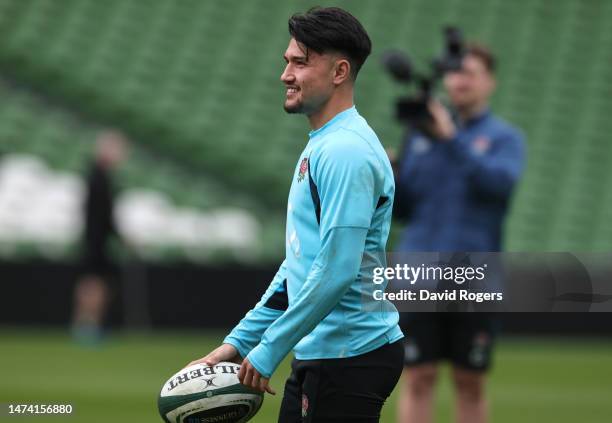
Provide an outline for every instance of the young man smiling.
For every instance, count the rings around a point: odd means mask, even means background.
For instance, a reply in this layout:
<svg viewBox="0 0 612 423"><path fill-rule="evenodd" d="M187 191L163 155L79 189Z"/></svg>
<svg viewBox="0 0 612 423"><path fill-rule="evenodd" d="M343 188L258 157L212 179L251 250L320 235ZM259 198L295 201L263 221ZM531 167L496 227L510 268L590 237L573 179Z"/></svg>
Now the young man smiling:
<svg viewBox="0 0 612 423"><path fill-rule="evenodd" d="M385 266L384 252L390 227L394 190L393 172L385 152L376 135L353 106L353 89L358 72L371 50L371 41L361 24L350 13L338 8L315 8L306 13L293 15L289 21L290 43L284 55L286 66L280 78L286 87L285 111L306 115L312 128L308 142L296 165L288 198L286 233L286 258L261 300L228 335L221 346L195 363L215 364L220 361L242 361L239 379L243 384L274 394L268 380L286 355L293 349L292 373L286 383L278 422L378 422L382 405L398 381L403 365L403 347L399 341L403 336L398 325L398 312L388 303L380 301L366 311L362 299L375 286L367 281L368 269ZM384 290L384 284L376 287Z"/></svg>

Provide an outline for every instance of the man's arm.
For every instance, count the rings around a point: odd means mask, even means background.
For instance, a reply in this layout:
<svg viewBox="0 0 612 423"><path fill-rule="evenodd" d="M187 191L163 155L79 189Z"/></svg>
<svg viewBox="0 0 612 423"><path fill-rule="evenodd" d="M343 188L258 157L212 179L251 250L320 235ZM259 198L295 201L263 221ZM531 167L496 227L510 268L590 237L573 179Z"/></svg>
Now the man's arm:
<svg viewBox="0 0 612 423"><path fill-rule="evenodd" d="M225 339L223 344L202 358L192 361L188 365L203 363L207 365L213 365L223 361L231 361L240 363L260 340L263 333L268 327L273 322L282 314L287 305L286 286L286 263L284 260L279 269L265 293L255 307L247 313L240 322ZM267 384L263 389L270 393L275 393Z"/></svg>
<svg viewBox="0 0 612 423"><path fill-rule="evenodd" d="M456 140L450 142L450 147L457 158L463 162L469 179L474 189L484 194L501 198L509 197L515 184L520 177L524 164L524 143L522 137L517 133L507 133L502 138L495 140L495 144L491 146L490 150L481 154L476 154L470 150L470 147L462 144Z"/></svg>
<svg viewBox="0 0 612 423"><path fill-rule="evenodd" d="M396 186L393 213L394 217L400 219L409 219L412 212L413 205L418 198L420 193L426 190L426 183L428 179L423 177L422 167L420 164L419 155L414 152L419 148L428 148L427 142L431 142L419 133L414 131L410 131L403 145L399 163L399 168L395 175ZM418 142L424 143L422 147L413 145Z"/></svg>
<svg viewBox="0 0 612 423"><path fill-rule="evenodd" d="M320 227L321 247L301 288L286 311L265 331L259 344L247 355L247 360L262 377L268 378L291 349L319 323L338 303L351 285L357 278L361 263L367 234L375 207L379 199L375 196L376 188L375 168L381 166L367 144L352 133L347 133L345 137L338 136L324 145L318 157L311 157L311 175L318 191L321 202Z"/></svg>
<svg viewBox="0 0 612 423"><path fill-rule="evenodd" d="M337 304L357 277L359 271L367 233L367 229L348 227L336 227L326 233L322 242L322 246L311 268L307 279L287 310L268 329L262 337L261 341L249 354L247 358L263 377L269 378L282 360L299 341L314 329L317 325Z"/></svg>
<svg viewBox="0 0 612 423"><path fill-rule="evenodd" d="M469 147L458 142L456 128L447 109L439 101L433 101L428 105L433 118L431 129L432 133L443 142L447 142L453 154L462 162L469 177L473 184L474 188L485 194L507 199L515 184L523 171L525 154L523 137L517 132L507 132L503 139L499 139L492 149L482 154L475 154Z"/></svg>
<svg viewBox="0 0 612 423"><path fill-rule="evenodd" d="M263 334L268 328L287 308L288 303L286 287L286 261L283 261L279 269L265 293L255 307L248 312L245 316L223 341L223 343L233 345L242 357L246 357L249 353L260 341Z"/></svg>

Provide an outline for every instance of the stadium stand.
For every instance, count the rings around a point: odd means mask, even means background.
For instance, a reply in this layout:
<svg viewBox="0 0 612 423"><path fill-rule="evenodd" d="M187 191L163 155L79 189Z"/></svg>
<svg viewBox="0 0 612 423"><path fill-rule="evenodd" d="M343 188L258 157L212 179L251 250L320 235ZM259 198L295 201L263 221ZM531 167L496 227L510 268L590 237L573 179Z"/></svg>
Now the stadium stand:
<svg viewBox="0 0 612 423"><path fill-rule="evenodd" d="M281 56L287 44L286 19L292 13L310 7L310 1L197 1L82 0L44 1L0 0L0 74L6 82L0 88L4 100L0 106L0 146L37 154L56 167L77 170L88 147L78 142L68 145L66 127L83 139L88 137L88 128L75 130L73 121L102 123L124 129L146 151L156 154L130 167L128 180L165 191L197 207L240 203L249 208L275 210L276 225L281 226L289 176L306 135L305 120L282 115L283 91L278 79L284 63ZM601 0L522 0L514 1L390 0L381 2L353 1L333 2L354 12L369 30L376 49L360 75L357 104L386 145L398 145L402 130L392 119L392 101L403 89L390 81L376 61L386 48L402 48L422 63L440 48L439 27L451 23L464 28L469 38L485 41L500 53L500 87L493 106L503 116L524 129L528 140L528 171L517 193L507 229L507 249L519 251L540 250L609 250L612 246L612 192L607 188L612 180L612 150L608 141L612 128L612 83L608 77L612 71L612 2ZM10 96L15 84L44 98L44 106L33 106L19 96ZM282 229L266 237L274 246L268 249L279 253Z"/></svg>
<svg viewBox="0 0 612 423"><path fill-rule="evenodd" d="M0 95L4 100L0 105L0 256L43 256L52 258L72 255L81 230L81 202L84 197L82 176L91 157L97 126L86 124L60 108L49 104L38 96L0 80ZM267 214L248 197L232 192L213 180L184 170L173 160L164 159L138 143L131 146L129 165L121 169L119 179L123 187L117 211L120 228L125 228L124 234L144 255L158 259L187 258L198 261L221 257L244 261L278 256L272 245L260 242L262 238L281 237L273 214Z"/></svg>

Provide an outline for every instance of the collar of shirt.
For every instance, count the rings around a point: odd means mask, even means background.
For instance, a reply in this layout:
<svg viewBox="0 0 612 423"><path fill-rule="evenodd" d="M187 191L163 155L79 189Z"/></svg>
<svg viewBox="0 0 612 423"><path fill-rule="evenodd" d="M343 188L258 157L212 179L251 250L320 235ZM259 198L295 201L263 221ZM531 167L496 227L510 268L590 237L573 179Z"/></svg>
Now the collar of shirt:
<svg viewBox="0 0 612 423"><path fill-rule="evenodd" d="M320 128L309 132L309 140L314 138L325 134L329 132L335 128L339 123L345 120L350 117L357 115L358 113L354 105L353 106L337 114Z"/></svg>
<svg viewBox="0 0 612 423"><path fill-rule="evenodd" d="M455 112L454 116L454 120L458 127L463 128L468 128L473 126L485 120L489 117L491 113L490 109L488 107L475 116L472 117L467 120L462 122L459 118Z"/></svg>

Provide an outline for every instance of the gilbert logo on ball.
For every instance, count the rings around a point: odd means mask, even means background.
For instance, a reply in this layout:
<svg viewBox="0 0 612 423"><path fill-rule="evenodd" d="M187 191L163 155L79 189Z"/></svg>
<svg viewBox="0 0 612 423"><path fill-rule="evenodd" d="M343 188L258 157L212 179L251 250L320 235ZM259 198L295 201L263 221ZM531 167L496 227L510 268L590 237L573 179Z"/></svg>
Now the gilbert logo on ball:
<svg viewBox="0 0 612 423"><path fill-rule="evenodd" d="M198 364L190 366L181 370L171 377L163 386L158 398L158 408L161 416L166 423L241 423L249 421L257 412L263 403L263 393L256 391L241 384L237 376L241 366L227 361L213 366Z"/></svg>

